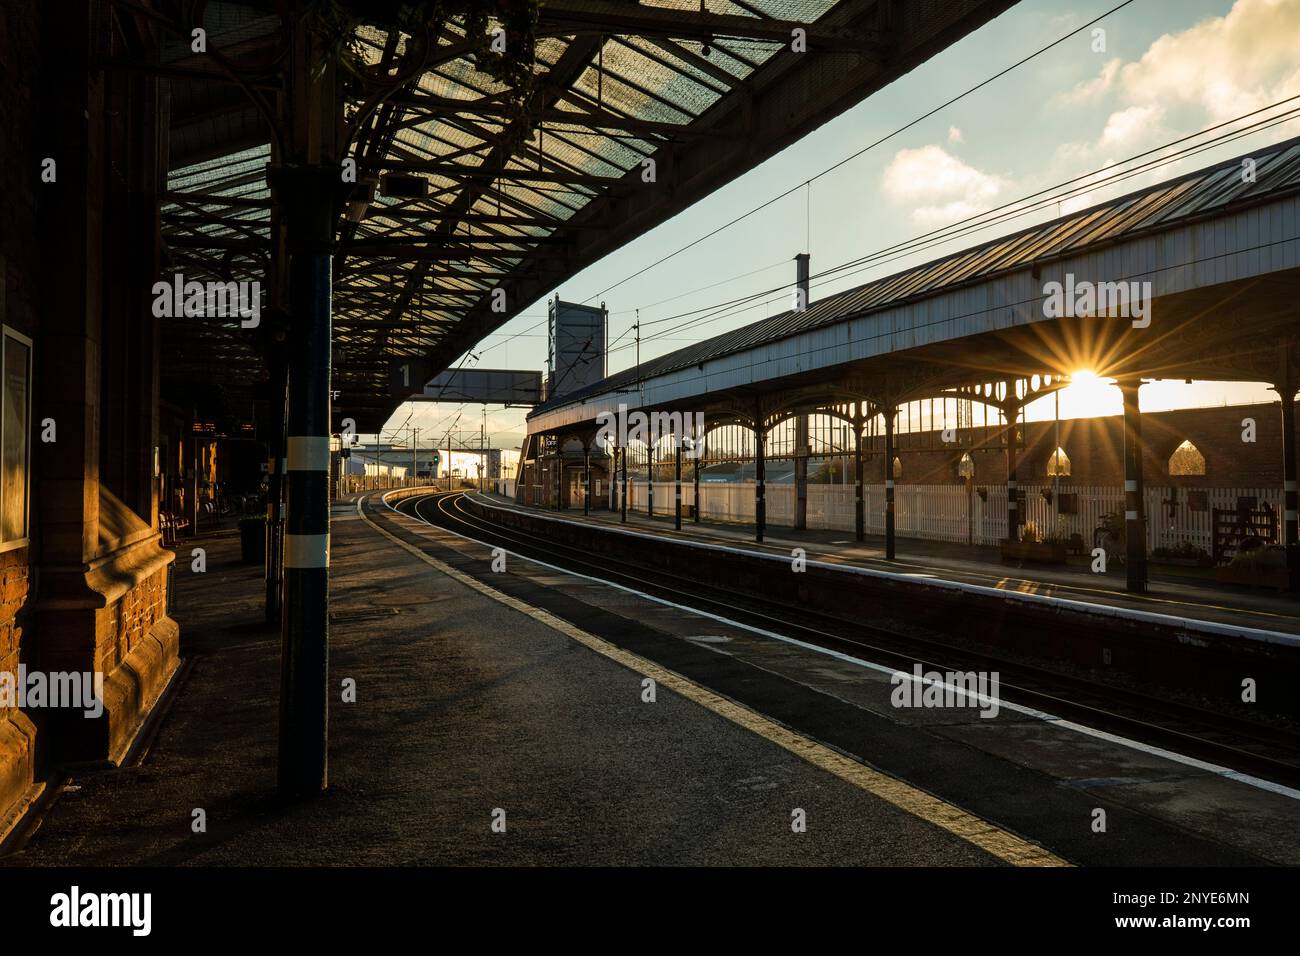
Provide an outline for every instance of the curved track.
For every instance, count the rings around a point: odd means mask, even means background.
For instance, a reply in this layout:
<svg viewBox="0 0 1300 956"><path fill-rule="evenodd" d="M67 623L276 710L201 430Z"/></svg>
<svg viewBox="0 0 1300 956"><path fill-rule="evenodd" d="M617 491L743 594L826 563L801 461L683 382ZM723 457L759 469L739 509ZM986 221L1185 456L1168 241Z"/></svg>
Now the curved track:
<svg viewBox="0 0 1300 956"><path fill-rule="evenodd" d="M922 638L729 589L604 555L597 561L579 549L479 518L464 507L463 492L444 492L408 499L397 506L399 511L464 537L566 570L634 590L684 606L908 672L918 663L927 671L997 670L1001 676L1001 699L1288 786L1300 787L1300 735L1181 703Z"/></svg>

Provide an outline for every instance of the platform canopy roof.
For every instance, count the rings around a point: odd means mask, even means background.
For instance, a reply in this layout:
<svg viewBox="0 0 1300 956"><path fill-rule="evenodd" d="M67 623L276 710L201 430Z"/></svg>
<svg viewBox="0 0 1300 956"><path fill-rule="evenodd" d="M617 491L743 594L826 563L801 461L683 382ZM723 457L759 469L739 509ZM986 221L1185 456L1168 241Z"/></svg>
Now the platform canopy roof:
<svg viewBox="0 0 1300 956"><path fill-rule="evenodd" d="M792 310L733 329L645 362L539 406L534 414L582 400L594 394L623 392L642 381L725 356L770 345L804 332L917 301L957 287L974 285L1039 262L1161 230L1183 222L1209 218L1229 210L1300 193L1300 137L1252 151L1249 157L1256 165L1257 175L1248 179L1241 175L1243 157L1237 157L1010 234L826 297L801 311Z"/></svg>
<svg viewBox="0 0 1300 956"><path fill-rule="evenodd" d="M344 112L360 182L339 223L334 271L334 383L337 414L352 417L363 432L377 429L403 396L389 392L393 359L423 358L432 375L572 275L764 160L1012 5L1014 0L611 0L548 0L536 9L535 54L523 83L502 83L459 18L431 24L424 39L361 23L354 46L372 71L349 96ZM169 128L167 193L159 198L165 275L176 272L200 281L267 280L276 218L266 170L272 158L270 122L286 56L284 11L290 0L105 0L117 17L145 17L161 26L162 46L149 57L119 57L118 68L150 70L164 78ZM247 399L265 375L260 334L233 320L178 318L164 324L164 394L184 398L199 388L224 390L234 402ZM192 50L192 29L205 29L207 51ZM508 19L519 3L488 5ZM807 51L791 48L798 35Z"/></svg>

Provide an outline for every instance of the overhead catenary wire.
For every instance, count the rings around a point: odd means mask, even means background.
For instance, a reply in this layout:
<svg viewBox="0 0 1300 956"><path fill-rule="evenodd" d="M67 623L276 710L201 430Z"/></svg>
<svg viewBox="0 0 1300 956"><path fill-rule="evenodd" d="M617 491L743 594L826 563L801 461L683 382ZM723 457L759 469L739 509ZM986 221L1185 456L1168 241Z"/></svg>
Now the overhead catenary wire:
<svg viewBox="0 0 1300 956"><path fill-rule="evenodd" d="M908 130L941 111L967 97L1131 4L1135 0L1125 0L1096 17L936 106L905 124L861 148L798 184L769 199L609 286L584 300L588 302L605 296L611 291L782 200L790 195Z"/></svg>
<svg viewBox="0 0 1300 956"><path fill-rule="evenodd" d="M1228 131L1213 138L1155 158L1135 168L1122 168L1137 160L1163 152L1177 145L1300 99L1298 94L1269 105L1142 152L1110 166L1081 175L959 221L885 247L870 254L847 261L813 275L809 284L817 286L908 257L959 238L1032 213L1082 193L1116 184L1219 146L1300 118L1300 105L1282 114L1262 118L1244 128ZM772 301L771 295L789 290L789 282L753 293L644 322L642 326L651 326L683 319L687 321L644 337L644 341L660 338L688 326L703 324L736 314L749 304L755 307ZM625 345L611 351L620 351L629 347Z"/></svg>

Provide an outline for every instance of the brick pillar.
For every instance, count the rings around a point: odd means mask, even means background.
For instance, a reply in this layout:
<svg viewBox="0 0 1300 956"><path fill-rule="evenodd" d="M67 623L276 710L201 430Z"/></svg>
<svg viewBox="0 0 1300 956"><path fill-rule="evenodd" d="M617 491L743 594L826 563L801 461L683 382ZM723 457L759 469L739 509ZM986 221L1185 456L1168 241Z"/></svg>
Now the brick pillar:
<svg viewBox="0 0 1300 956"><path fill-rule="evenodd" d="M142 193L152 188L135 166L156 156L158 128L147 116L158 104L140 78L91 68L87 32L69 34L65 24L90 22L87 2L72 2L45 10L46 62L59 64L42 77L37 150L57 161L57 182L38 186L41 307L35 378L43 386L33 397L33 555L41 574L40 600L36 607L36 644L27 664L39 670L103 675L103 716L89 720L77 709L33 711L40 749L52 759L121 759L178 663L178 628L166 616L165 578L172 555L159 547L151 467L157 427L157 326L149 310L155 254L152 202L146 212ZM127 350L107 353L124 406L112 408L114 448L105 482L101 482L101 427L109 411L102 405L107 342L129 342ZM39 441L41 421L53 419L57 441ZM126 202L107 203L109 191L127 189Z"/></svg>

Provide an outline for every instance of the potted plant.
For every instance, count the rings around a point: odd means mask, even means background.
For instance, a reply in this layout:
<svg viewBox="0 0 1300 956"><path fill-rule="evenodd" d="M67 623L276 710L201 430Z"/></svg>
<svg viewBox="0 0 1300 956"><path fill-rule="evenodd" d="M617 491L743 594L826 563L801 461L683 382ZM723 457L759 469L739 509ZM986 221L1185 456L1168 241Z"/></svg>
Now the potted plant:
<svg viewBox="0 0 1300 956"><path fill-rule="evenodd" d="M1042 563L1065 563L1067 543L1064 537L1055 535L1043 538L1035 522L1029 521L1022 527L1020 541L1006 540L1001 543L1001 555L1004 560L1027 561Z"/></svg>
<svg viewBox="0 0 1300 956"><path fill-rule="evenodd" d="M1212 557L1202 548L1193 544L1189 541L1183 540L1172 546L1161 546L1152 550L1151 557L1155 562L1171 565L1193 567L1210 567L1213 563Z"/></svg>

